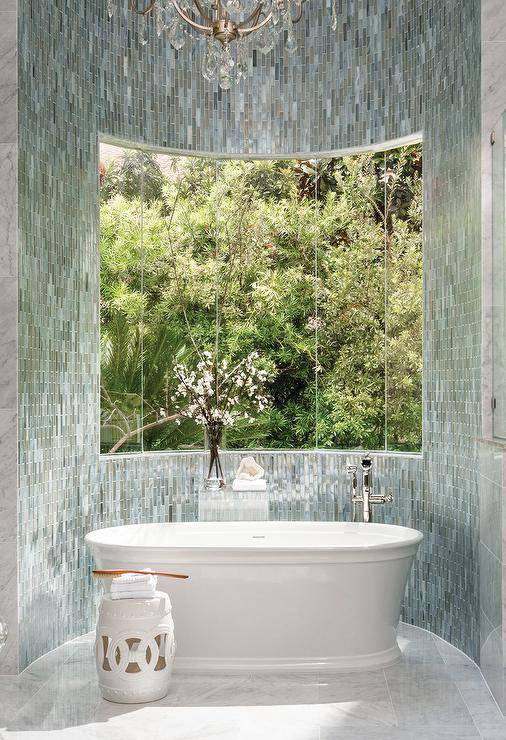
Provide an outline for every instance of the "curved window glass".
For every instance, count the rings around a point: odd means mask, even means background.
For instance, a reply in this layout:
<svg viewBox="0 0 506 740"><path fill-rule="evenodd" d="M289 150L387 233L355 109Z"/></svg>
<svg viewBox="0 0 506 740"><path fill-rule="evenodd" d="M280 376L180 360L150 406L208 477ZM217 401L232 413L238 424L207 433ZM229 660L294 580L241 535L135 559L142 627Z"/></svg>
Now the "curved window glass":
<svg viewBox="0 0 506 740"><path fill-rule="evenodd" d="M311 160L229 160L167 155L101 145L101 452L113 452L203 449L204 437L197 413L186 413L178 396L181 368L198 380L201 353L232 368L254 354L266 403L245 404L226 428L224 446L236 449L352 449L421 451L422 352L422 147L417 145L376 153Z"/></svg>

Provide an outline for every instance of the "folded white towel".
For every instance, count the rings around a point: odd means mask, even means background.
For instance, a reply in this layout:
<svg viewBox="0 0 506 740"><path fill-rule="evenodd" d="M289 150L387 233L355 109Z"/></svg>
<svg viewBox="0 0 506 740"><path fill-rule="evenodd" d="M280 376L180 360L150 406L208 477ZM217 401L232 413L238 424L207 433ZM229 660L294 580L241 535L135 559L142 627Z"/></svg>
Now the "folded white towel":
<svg viewBox="0 0 506 740"><path fill-rule="evenodd" d="M156 590L157 582L157 578L154 576L149 576L146 580L140 581L122 581L121 578L113 579L110 588L111 592L121 591Z"/></svg>
<svg viewBox="0 0 506 740"><path fill-rule="evenodd" d="M128 591L121 591L111 592L110 596L112 600L129 599L153 599L156 595L156 591L153 589L146 589L148 590Z"/></svg>
<svg viewBox="0 0 506 740"><path fill-rule="evenodd" d="M242 480L237 478L233 480L232 489L234 491L265 491L267 487L267 483L265 479Z"/></svg>
<svg viewBox="0 0 506 740"><path fill-rule="evenodd" d="M126 573L116 577L112 580L115 582L124 584L129 583L141 583L146 582L150 583L153 576L150 571L146 571L146 572L142 574L130 573Z"/></svg>

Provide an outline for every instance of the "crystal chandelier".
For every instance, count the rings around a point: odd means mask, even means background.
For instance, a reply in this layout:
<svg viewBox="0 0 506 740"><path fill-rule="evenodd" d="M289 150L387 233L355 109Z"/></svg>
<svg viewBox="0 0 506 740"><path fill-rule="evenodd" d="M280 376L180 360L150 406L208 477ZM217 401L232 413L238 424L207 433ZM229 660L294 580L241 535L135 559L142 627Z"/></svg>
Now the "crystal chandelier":
<svg viewBox="0 0 506 740"><path fill-rule="evenodd" d="M190 28L204 36L205 45L202 66L202 74L208 81L217 81L223 90L229 90L234 80L237 84L248 75L249 46L248 37L254 33L254 47L263 54L268 54L282 38L288 54L293 54L297 47L294 26L302 17L304 0L128 0L128 8L139 16L141 44L146 44L148 40L148 19L153 16L156 33L159 37L165 32L174 49L181 50L191 36L188 32ZM108 15L112 18L117 0L107 0Z"/></svg>

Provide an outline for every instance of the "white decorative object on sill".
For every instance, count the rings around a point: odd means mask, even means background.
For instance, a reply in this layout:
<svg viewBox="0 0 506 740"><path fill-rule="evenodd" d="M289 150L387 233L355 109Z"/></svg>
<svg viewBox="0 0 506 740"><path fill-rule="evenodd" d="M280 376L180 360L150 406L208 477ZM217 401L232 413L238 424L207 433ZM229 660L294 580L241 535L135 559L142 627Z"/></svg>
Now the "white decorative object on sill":
<svg viewBox="0 0 506 740"><path fill-rule="evenodd" d="M155 598L114 600L107 594L102 597L96 633L95 649L96 663L100 689L104 698L110 701L122 703L144 703L158 700L164 697L168 691L175 650L174 631L170 600L167 594L157 591Z"/></svg>
<svg viewBox="0 0 506 740"><path fill-rule="evenodd" d="M264 468L259 465L251 455L246 457L242 458L236 473L236 479L243 480L255 480L262 479L265 472Z"/></svg>

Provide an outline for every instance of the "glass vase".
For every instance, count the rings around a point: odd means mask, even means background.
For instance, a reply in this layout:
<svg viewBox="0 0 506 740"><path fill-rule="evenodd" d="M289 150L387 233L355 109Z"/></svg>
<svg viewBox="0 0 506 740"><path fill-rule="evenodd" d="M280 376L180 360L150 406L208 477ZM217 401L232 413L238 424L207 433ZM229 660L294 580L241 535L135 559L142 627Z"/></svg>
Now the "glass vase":
<svg viewBox="0 0 506 740"><path fill-rule="evenodd" d="M204 485L207 490L217 490L225 487L226 484L220 458L220 446L223 434L223 430L211 430L206 427L206 439L209 452L209 463Z"/></svg>

